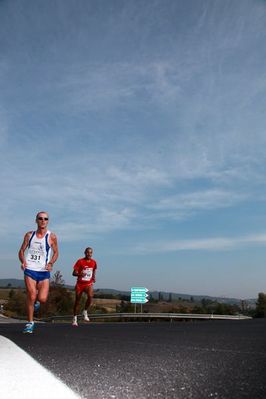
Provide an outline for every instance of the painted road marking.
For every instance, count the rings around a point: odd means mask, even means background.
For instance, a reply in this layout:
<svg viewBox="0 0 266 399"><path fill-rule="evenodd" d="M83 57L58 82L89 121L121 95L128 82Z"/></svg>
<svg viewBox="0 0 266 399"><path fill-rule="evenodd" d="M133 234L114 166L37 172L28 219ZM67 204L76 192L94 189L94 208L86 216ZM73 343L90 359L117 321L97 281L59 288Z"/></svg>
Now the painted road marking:
<svg viewBox="0 0 266 399"><path fill-rule="evenodd" d="M10 340L6 337L0 336L0 385L1 397L7 399L12 399L17 398L24 399L28 399L33 396L37 396L38 399L47 398L81 399L80 397L50 372L42 366L34 359Z"/></svg>

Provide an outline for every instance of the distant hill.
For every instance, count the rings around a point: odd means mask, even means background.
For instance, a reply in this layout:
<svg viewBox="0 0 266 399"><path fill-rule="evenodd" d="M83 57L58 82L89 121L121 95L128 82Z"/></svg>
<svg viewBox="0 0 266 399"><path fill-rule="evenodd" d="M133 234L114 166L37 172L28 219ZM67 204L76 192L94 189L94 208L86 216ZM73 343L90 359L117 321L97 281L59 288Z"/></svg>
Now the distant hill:
<svg viewBox="0 0 266 399"><path fill-rule="evenodd" d="M148 293L153 299L158 300L160 296L161 301L168 301L170 294L173 301L182 300L186 300L190 301L199 302L203 299L220 302L218 303L233 304L240 305L242 300L236 298L216 297L211 296L207 295L199 295L187 294L177 293L158 291L149 291ZM130 291L123 291L112 289L96 289L97 294L104 294L121 295L125 295L130 296ZM249 299L245 299L246 302L251 305L256 303L256 299L253 298Z"/></svg>
<svg viewBox="0 0 266 399"><path fill-rule="evenodd" d="M148 293L153 299L158 300L159 298L164 301L169 300L170 295L174 301L179 299L192 301L199 302L203 299L209 300L216 301L220 303L231 304L235 304L240 305L242 300L235 298L215 297L207 295L198 295L177 293L158 291L149 291ZM24 280L18 279L0 279L0 288L18 288L25 287ZM114 295L121 295L130 296L130 291L125 291L105 288L95 289L95 293L99 294ZM253 298L249 299L244 299L248 304L253 305L256 303L256 299ZM70 289L74 289L74 286L70 285L65 286Z"/></svg>
<svg viewBox="0 0 266 399"><path fill-rule="evenodd" d="M25 287L25 285L24 280L16 279L0 279L0 287L3 288L20 288Z"/></svg>
<svg viewBox="0 0 266 399"><path fill-rule="evenodd" d="M0 279L0 288L23 288L25 287L25 283L24 280L18 279ZM74 286L68 285L65 286L70 289L74 289Z"/></svg>

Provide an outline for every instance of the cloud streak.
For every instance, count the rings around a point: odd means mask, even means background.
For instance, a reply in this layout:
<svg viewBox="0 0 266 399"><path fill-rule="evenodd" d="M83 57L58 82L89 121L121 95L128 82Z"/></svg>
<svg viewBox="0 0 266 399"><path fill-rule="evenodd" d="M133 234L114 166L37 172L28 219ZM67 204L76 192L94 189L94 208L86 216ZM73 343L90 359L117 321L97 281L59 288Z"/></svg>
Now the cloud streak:
<svg viewBox="0 0 266 399"><path fill-rule="evenodd" d="M206 189L208 190L174 195L167 198L162 199L158 202L152 205L152 208L160 210L180 210L189 211L206 210L224 208L233 206L247 199L247 195L239 194L232 191L228 191L220 189Z"/></svg>
<svg viewBox="0 0 266 399"><path fill-rule="evenodd" d="M235 237L212 237L199 239L181 240L170 240L166 242L162 241L137 245L134 249L136 251L143 254L156 253L166 253L184 251L231 251L238 250L244 247L259 246L266 246L266 234L258 234L254 235Z"/></svg>

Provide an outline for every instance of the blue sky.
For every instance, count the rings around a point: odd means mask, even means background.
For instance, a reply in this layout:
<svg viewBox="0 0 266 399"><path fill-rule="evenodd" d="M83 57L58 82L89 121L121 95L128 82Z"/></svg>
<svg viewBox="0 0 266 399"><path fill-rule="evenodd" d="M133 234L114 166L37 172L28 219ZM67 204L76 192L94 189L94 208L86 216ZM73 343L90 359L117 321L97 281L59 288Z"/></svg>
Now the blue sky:
<svg viewBox="0 0 266 399"><path fill-rule="evenodd" d="M34 228L35 213L46 209L50 215L50 228L57 234L60 246L60 257L55 268L62 271L65 282L75 284L71 274L73 262L82 256L85 246L92 246L99 265L96 287L129 290L131 286L145 286L151 290L248 298L266 290L266 229L265 200L266 134L265 130L266 88L266 2L258 0L192 0L188 1L162 0L131 1L110 0L0 1L0 167L2 199L0 208L1 226L0 278L22 278L17 255L24 233Z"/></svg>

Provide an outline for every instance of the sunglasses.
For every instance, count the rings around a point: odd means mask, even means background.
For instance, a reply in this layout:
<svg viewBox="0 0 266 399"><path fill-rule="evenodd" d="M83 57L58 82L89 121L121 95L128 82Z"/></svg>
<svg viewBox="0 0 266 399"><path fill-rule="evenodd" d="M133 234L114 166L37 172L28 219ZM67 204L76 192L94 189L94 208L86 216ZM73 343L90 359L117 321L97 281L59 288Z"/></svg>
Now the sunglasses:
<svg viewBox="0 0 266 399"><path fill-rule="evenodd" d="M44 217L38 217L38 220L41 221L47 221L50 220L46 217L42 218Z"/></svg>

